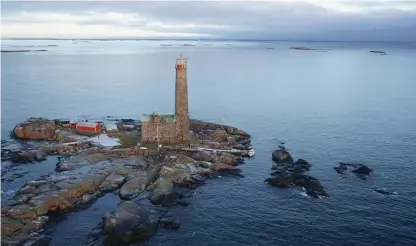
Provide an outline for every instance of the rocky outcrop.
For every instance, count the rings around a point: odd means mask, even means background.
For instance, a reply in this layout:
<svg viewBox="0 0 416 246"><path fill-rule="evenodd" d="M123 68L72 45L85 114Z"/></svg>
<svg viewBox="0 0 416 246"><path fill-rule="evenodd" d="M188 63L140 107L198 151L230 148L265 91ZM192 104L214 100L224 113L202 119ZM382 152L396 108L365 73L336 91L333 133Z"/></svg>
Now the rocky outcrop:
<svg viewBox="0 0 416 246"><path fill-rule="evenodd" d="M42 151L18 151L16 152L11 152L9 158L11 162L20 164L24 163L28 163L39 162L45 160L48 154Z"/></svg>
<svg viewBox="0 0 416 246"><path fill-rule="evenodd" d="M236 147L239 149L250 149L250 135L244 131L240 129L234 127L212 123L196 120L190 120L190 128L193 133L197 134L201 140L207 147L219 149L223 149L227 147Z"/></svg>
<svg viewBox="0 0 416 246"><path fill-rule="evenodd" d="M244 159L234 151L230 153L212 150L207 151L196 149L190 152L164 149L160 152L156 150L131 148L111 149L85 142L76 134L45 119L33 118L17 126L13 132L18 138L47 140L69 144L38 146L46 142L44 141L31 150L21 151L2 151L2 159L12 160L17 164L44 160L49 155L58 155L60 159L56 166L56 173L43 176L36 180L26 182L2 209L2 244L11 245L46 243L50 238L38 233L51 216L79 209L80 205L92 203L106 193L115 191L123 201L112 211L106 215L89 243L101 245L126 245L146 241L155 232L158 225L162 227L176 229L180 226L178 217L168 214L154 214L149 208L138 204L137 200L148 199L152 205L161 205L165 208L176 205L187 205L185 190L197 188L208 179L216 177L218 174L241 173L237 165L244 163ZM205 141L210 141L220 149L230 149L236 147L244 150L250 146L250 137L246 132L232 127L204 122L199 128L203 129L197 134ZM139 130L140 126L136 121L127 119L118 122L118 128L133 126L132 131ZM2 182L11 178L6 176L2 169Z"/></svg>
<svg viewBox="0 0 416 246"><path fill-rule="evenodd" d="M58 129L55 133L55 141L59 142L60 143L67 143L76 142L80 142L87 139L87 137L76 134L75 132L63 130Z"/></svg>
<svg viewBox="0 0 416 246"><path fill-rule="evenodd" d="M275 163L271 169L275 171L271 173L272 177L266 179L265 182L273 186L280 187L287 187L293 185L303 188L308 195L315 198L328 196L328 194L318 179L308 175L304 174L310 170L311 166L307 161L303 159L298 159L295 163L289 152L282 146L281 146L276 150L272 153L272 159Z"/></svg>
<svg viewBox="0 0 416 246"><path fill-rule="evenodd" d="M88 237L86 245L90 246L101 245L136 245L148 241L156 232L159 226L171 229L177 229L181 226L178 217L169 212L157 211L145 206L132 201L123 201L118 204L118 207L108 213L102 218L102 222L92 232Z"/></svg>
<svg viewBox="0 0 416 246"><path fill-rule="evenodd" d="M2 240L13 240L20 237L20 234L27 234L33 230L40 229L47 220L48 216L52 213L59 213L71 211L78 205L92 202L102 194L111 190L107 188L111 185L116 189L125 181L118 176L114 175L115 169L113 166L106 166L92 169L88 172L84 174L74 173L69 173L65 175L52 175L46 176L39 180L27 182L16 194L9 202L7 206L2 206L2 217L13 225L4 227L2 222ZM23 227L18 230L14 229L18 226Z"/></svg>
<svg viewBox="0 0 416 246"><path fill-rule="evenodd" d="M109 154L97 148L90 148L92 149L87 149L86 151L79 155L73 157L68 160L63 161L56 164L56 166L55 171L59 172L72 170L80 167L85 165L89 165L104 161L106 161L110 159Z"/></svg>
<svg viewBox="0 0 416 246"><path fill-rule="evenodd" d="M372 169L367 166L363 164L353 164L340 162L338 167L334 167L334 169L337 173L341 174L345 174L345 173L348 169L352 170L350 171L355 174L359 177L363 179L366 179L373 171L373 169Z"/></svg>
<svg viewBox="0 0 416 246"><path fill-rule="evenodd" d="M89 237L86 245L129 245L148 241L152 235L156 233L159 222L159 216L152 214L149 210L135 202L129 201L122 201L115 209L108 213L103 217L102 222L93 232Z"/></svg>
<svg viewBox="0 0 416 246"><path fill-rule="evenodd" d="M22 139L43 140L53 140L55 136L55 132L56 128L54 122L47 119L41 118L31 118L21 124L18 124L14 129L12 135L18 138Z"/></svg>
<svg viewBox="0 0 416 246"><path fill-rule="evenodd" d="M145 191L146 187L149 183L150 181L148 180L147 173L146 171L138 171L135 175L135 176L129 179L128 180L121 188L119 194L120 198L124 200L130 200L134 198L140 194L141 193Z"/></svg>

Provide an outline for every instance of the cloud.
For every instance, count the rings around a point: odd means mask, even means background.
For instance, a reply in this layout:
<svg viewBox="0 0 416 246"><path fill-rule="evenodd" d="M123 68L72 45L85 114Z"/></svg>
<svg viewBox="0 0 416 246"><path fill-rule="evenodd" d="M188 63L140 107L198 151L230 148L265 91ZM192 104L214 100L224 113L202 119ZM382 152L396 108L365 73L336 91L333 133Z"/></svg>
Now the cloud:
<svg viewBox="0 0 416 246"><path fill-rule="evenodd" d="M416 41L416 2L394 1L321 1L316 0L292 1L275 0L262 2L254 1L239 2L233 1L188 1L177 2L167 1L148 2L140 1L117 2L113 1L99 2L57 2L27 2L15 1L2 3L2 36L6 38L123 38L155 38L159 37L170 38L206 38L270 40L304 39L309 40L344 40L365 41L370 40L393 41Z"/></svg>

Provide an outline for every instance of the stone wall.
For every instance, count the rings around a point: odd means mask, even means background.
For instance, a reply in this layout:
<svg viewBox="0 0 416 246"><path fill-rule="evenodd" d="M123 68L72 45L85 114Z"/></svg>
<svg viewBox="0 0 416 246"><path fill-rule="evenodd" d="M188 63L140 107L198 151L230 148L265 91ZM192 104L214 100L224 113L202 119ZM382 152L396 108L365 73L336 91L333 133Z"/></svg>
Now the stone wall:
<svg viewBox="0 0 416 246"><path fill-rule="evenodd" d="M117 155L122 156L120 157L135 156L152 156L157 154L160 153L158 150L146 149L116 149L112 150L109 150L110 154Z"/></svg>
<svg viewBox="0 0 416 246"><path fill-rule="evenodd" d="M170 137L173 140L177 139L176 134L176 123L174 122L167 122L159 123L158 130L157 128L157 124L154 122L150 121L146 121L142 123L142 135L141 142L148 141L152 142L157 140L157 131L159 132L159 136L160 142L167 142Z"/></svg>

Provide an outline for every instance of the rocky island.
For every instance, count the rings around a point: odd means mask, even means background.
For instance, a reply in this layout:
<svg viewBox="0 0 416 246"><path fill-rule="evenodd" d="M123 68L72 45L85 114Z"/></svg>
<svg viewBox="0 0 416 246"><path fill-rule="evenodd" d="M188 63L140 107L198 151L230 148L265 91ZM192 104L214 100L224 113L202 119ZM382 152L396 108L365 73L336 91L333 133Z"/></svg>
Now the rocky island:
<svg viewBox="0 0 416 246"><path fill-rule="evenodd" d="M97 221L101 229L94 240L103 237L113 243L106 245L121 245L148 239L158 225L175 228L179 227L178 219L165 213L142 216L149 208L140 204L140 200L147 199L155 206L187 205L183 189L195 189L207 179L215 178L218 174L235 173L241 172L237 165L244 163L243 157L249 156L250 144L250 135L242 130L229 126L195 120L190 120L191 148L180 145L163 145L158 149L135 144L130 146L124 142L114 146L105 146L97 140L111 138L104 128L94 137L82 135L70 126L59 124L54 121L42 118L30 118L25 122L16 126L12 133L16 141L39 140L36 147L30 150L17 150L2 148L2 162L11 162L13 166L41 162L53 154L61 157L54 172L23 184L11 199L2 205L2 245L18 245L23 242L31 242L46 239L38 232L47 222L49 217L72 211L81 205L91 203L106 193L117 191L121 202L117 208L105 215L102 222ZM132 123L132 120L118 120L116 124L121 143L125 138L140 137L140 121L134 121L134 129L126 127L126 122ZM2 168L2 176L7 173L7 168ZM117 231L120 226L124 228L123 232Z"/></svg>
<svg viewBox="0 0 416 246"><path fill-rule="evenodd" d="M15 177L7 177L9 171L20 165L30 164L39 165L52 156L57 156L57 162L54 170L46 170L46 174L23 184L10 199L2 199L1 238L2 245L48 245L50 239L42 230L50 219L69 212L75 212L87 204L91 204L108 192L117 193L120 201L116 207L106 213L88 238L86 245L129 245L147 241L156 231L158 226L175 229L180 228L179 219L167 210L161 210L160 207L168 208L176 205L187 206L187 190L195 189L209 179L226 174L238 174L242 171L236 166L245 162L243 158L254 155L251 145L250 135L243 130L230 126L189 119L186 68L186 59L179 57L176 64L175 114L162 115L154 113L143 115L141 120L108 117L98 120L85 119L76 121L64 119L29 118L25 122L17 124L11 133L12 140L2 141L2 182L8 182Z"/></svg>

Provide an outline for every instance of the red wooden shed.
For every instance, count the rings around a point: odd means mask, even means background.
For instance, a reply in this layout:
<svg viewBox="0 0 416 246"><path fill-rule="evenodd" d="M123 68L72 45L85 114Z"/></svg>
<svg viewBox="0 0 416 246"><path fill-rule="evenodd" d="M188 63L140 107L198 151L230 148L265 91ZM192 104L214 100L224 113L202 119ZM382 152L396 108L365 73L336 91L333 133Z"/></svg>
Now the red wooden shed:
<svg viewBox="0 0 416 246"><path fill-rule="evenodd" d="M100 123L90 122L78 122L76 125L76 130L79 134L83 134L90 135L96 134L102 131L102 126Z"/></svg>

